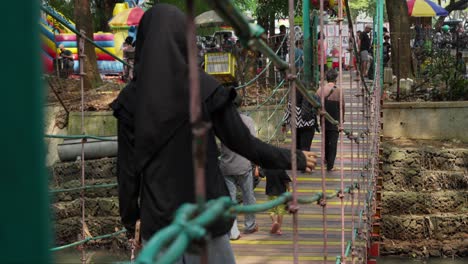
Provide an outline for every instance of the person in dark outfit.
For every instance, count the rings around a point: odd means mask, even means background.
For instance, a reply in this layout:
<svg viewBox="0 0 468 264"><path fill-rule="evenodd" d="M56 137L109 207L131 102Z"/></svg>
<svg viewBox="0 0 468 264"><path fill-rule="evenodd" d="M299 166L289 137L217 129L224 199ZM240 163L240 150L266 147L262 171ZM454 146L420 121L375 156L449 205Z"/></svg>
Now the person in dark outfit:
<svg viewBox="0 0 468 264"><path fill-rule="evenodd" d="M266 177L266 186L265 193L268 197L269 200L273 200L285 192L289 191L289 184L291 180L289 176L285 170L261 169L261 174ZM272 226L270 232L272 234L281 235L282 233L281 228L283 220L283 215L287 214L286 206L283 204L273 208L269 210L270 216L272 220Z"/></svg>
<svg viewBox="0 0 468 264"><path fill-rule="evenodd" d="M367 25L365 28L364 32L360 33L359 36L359 46L361 62L361 72L363 73L364 77L367 77L368 63L369 65L370 58L369 54L371 49L371 40L368 34L371 32L372 28L371 26Z"/></svg>
<svg viewBox="0 0 468 264"><path fill-rule="evenodd" d="M296 92L296 129L297 133L296 148L301 150L310 151L311 144L314 137L315 131L318 125L317 123L316 112L310 103L304 98L300 92ZM283 120L283 125L282 129L283 133L287 130L286 126L291 124L291 103L289 99Z"/></svg>
<svg viewBox="0 0 468 264"><path fill-rule="evenodd" d="M340 99L342 92L340 88L336 87L336 80L338 75L335 70L330 70L327 74L326 78L328 83L325 86L322 94L322 87L318 88L317 95L320 96L325 96L325 109L335 120L340 121ZM327 170L329 171L333 170L335 160L337 151L337 144L339 133L338 127L327 120L325 122L325 161L327 165ZM343 101L343 116L345 111Z"/></svg>
<svg viewBox="0 0 468 264"><path fill-rule="evenodd" d="M390 58L391 49L391 45L389 41L390 40L390 36L386 35L384 37L383 49L384 63L384 67L388 67L388 63L389 63L391 56Z"/></svg>
<svg viewBox="0 0 468 264"><path fill-rule="evenodd" d="M143 241L147 241L157 232L172 222L174 213L183 203L195 203L195 196L192 157L192 134L189 110L189 88L186 28L186 17L180 10L173 6L165 4L156 4L144 14L139 25L135 57L135 77L112 104L115 114L119 120L119 144L118 163L119 199L122 222L131 234L134 230L136 219L141 219L141 233ZM199 71L203 121L212 124L206 138L206 166L205 170L206 196L209 200L224 196L230 196L218 165L219 154L215 140L215 135L229 148L245 157L249 160L266 168L287 169L291 167L291 156L289 150L274 147L255 138L243 123L233 103L236 93L234 89L221 86L216 80L202 71ZM208 252L208 263L235 263L227 234L231 227L233 219L217 221L206 228L212 239L207 242ZM315 167L315 155L309 152L297 151L298 168L310 171ZM177 263L199 263L199 253L184 253ZM129 129L120 129L127 122Z"/></svg>
<svg viewBox="0 0 468 264"><path fill-rule="evenodd" d="M59 55L62 61L63 65L62 65L65 75L64 77L67 77L72 73L74 65L74 58L72 53L70 50L66 49L65 48L64 44L61 44L59 45L60 53Z"/></svg>

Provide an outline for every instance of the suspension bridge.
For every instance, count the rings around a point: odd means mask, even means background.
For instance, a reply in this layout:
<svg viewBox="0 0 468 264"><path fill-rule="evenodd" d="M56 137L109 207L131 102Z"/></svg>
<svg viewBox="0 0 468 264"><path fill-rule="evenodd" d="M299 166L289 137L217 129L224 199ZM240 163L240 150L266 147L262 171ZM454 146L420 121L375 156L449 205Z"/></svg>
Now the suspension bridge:
<svg viewBox="0 0 468 264"><path fill-rule="evenodd" d="M341 201L339 196L326 202L326 207L320 204L302 205L300 208L298 229L299 263L307 263L336 262L337 256L341 256L343 247L348 261L362 262L367 253L368 235L372 235L372 227L379 222L372 222L380 217L376 213L367 210L367 203L366 198L373 187L368 184L373 180L369 177L370 171L364 167L370 162L368 135L362 137L359 144L345 137L343 144L339 144L335 170L326 173L325 177L326 185L326 193L332 193L341 189L341 184L355 187L351 193L343 196ZM257 233L247 235L238 240L232 242L237 261L241 263L292 263L293 259L292 244L292 216L285 217L282 236L269 234L271 221L268 213L259 213L256 218L261 230ZM355 76L346 76L343 87L345 92L344 100L346 103L345 128L354 131L365 131L369 129L364 107L366 99L363 95ZM309 197L322 191L322 183L321 162L315 171L310 174L299 172L297 180L297 191L299 197ZM256 190L257 202L262 203L266 201L266 196L264 190L264 180ZM315 137L311 150L320 154L322 140L320 132ZM350 85L354 82L354 90ZM374 237L379 234L373 233ZM323 243L326 237L327 242ZM374 254L377 252L368 252Z"/></svg>
<svg viewBox="0 0 468 264"><path fill-rule="evenodd" d="M335 170L326 173L322 159L313 173L298 173L296 163L290 173L293 180L292 193L286 193L273 201L266 201L263 182L256 188L257 205L249 206L238 205L226 197L213 201L204 201L202 194L197 190L199 205L184 205L177 213L175 223L155 235L136 258L135 263L172 263L186 250L191 241L205 237L204 225L221 217L252 212L258 213L259 232L244 236L240 240L231 242L238 263L343 263L347 262L360 263L375 263L379 247L380 194L379 189L381 185L379 156L380 132L381 128L382 44L383 0L377 0L377 15L374 21L375 35L375 81L366 83L362 77L362 73L356 71L344 72L340 64L338 86L345 92L341 100L346 107L346 112L342 114L344 123L333 120L324 110L323 102L317 101L312 95L315 90L305 86L297 79L294 67L294 52L291 48L290 63L282 61L262 40L263 29L249 23L229 0L209 0L208 2L223 18L235 28L244 45L258 50L267 56L278 69L288 70L287 81L293 108L295 104L295 93L300 92L319 111L322 121L327 119L337 125L341 131ZM91 237L87 234L85 198L86 190L94 187L87 186L84 177L84 169L85 157L82 153L82 186L78 189L81 193L83 230L82 239L73 243L52 248L52 252L82 244L82 263L86 262L85 244L92 240L104 239L119 235L126 230L121 230L114 233ZM270 223L268 215L264 212L270 207L288 202L292 214L285 218L282 237L268 234ZM312 152L323 153L324 136L319 132L312 143ZM110 140L110 139L84 135L45 135L49 138L75 138L82 139L83 145L88 138ZM343 27L343 13L345 1L339 1L337 21L341 35ZM194 35L193 10L189 8L189 17L188 34ZM289 0L290 23L294 25L294 0ZM284 144L295 152L295 128L290 136L291 144ZM190 57L191 72L196 73L194 58ZM189 54L194 54L195 46L189 45ZM320 16L320 28L323 33L323 16ZM320 13L323 14L324 3L320 0ZM48 254L40 253L45 261L49 259ZM197 211L197 218L187 217ZM322 68L320 85L324 84ZM84 48L84 38L80 44L80 49ZM203 174L196 174L197 179L203 178ZM198 94L195 84L191 89ZM200 107L195 100L193 108ZM189 0L189 7L193 7L193 1ZM106 189L114 186L99 186ZM290 40L295 38L291 31ZM166 252L160 253L163 248L167 248ZM81 66L81 74L85 74ZM341 54L344 49L340 46ZM191 120L198 120L196 116Z"/></svg>

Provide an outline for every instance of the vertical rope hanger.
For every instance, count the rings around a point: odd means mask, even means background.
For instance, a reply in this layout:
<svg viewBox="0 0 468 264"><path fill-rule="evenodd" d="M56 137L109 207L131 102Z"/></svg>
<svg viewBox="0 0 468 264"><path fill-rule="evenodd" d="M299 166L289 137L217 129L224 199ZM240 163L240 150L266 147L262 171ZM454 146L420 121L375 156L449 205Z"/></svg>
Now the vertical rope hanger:
<svg viewBox="0 0 468 264"><path fill-rule="evenodd" d="M297 191L297 158L296 154L297 130L297 116L296 107L297 103L296 92L296 85L293 78L296 78L295 55L295 31L290 28L294 26L294 0L289 0L288 6L289 16L289 40L290 44L289 53L289 63L290 69L289 74L287 77L289 81L290 85L291 117L291 133L292 131L291 153L293 189L293 200L289 210L293 213L293 260L294 264L298 264L298 214Z"/></svg>
<svg viewBox="0 0 468 264"><path fill-rule="evenodd" d="M339 99L340 103L340 107L339 111L340 117L339 133L340 141L340 176L340 183L341 183L339 196L341 204L341 263L346 263L345 246L346 248L345 239L345 225L344 202L344 159L343 155L344 139L343 135L344 123L344 106L343 89L343 85L342 58L343 49L342 44L342 36L343 8L342 1L338 1L338 19L337 19L339 30L339 70L338 87L340 90Z"/></svg>
<svg viewBox="0 0 468 264"><path fill-rule="evenodd" d="M187 0L187 38L188 58L190 99L190 119L193 137L192 143L195 189L195 196L199 210L204 207L206 200L205 170L206 148L206 137L210 124L203 122L201 114L201 103L199 77L197 68L196 53L195 31L194 14L194 0ZM203 247L200 259L202 263L208 263L208 255L206 243Z"/></svg>
<svg viewBox="0 0 468 264"><path fill-rule="evenodd" d="M84 136L85 133L84 124L84 81L85 71L84 73L85 45L84 38L80 37L79 40L79 66L80 74L81 112L81 132ZM87 229L85 219L85 188L84 190L85 184L85 153L84 151L86 140L84 137L81 141L81 184L83 188L80 193L81 205L82 237L82 239L86 239L86 233ZM86 264L86 255L85 246L84 243L81 247L81 251L82 255L81 258L82 264ZM83 37L85 35L85 31L79 30Z"/></svg>
<svg viewBox="0 0 468 264"><path fill-rule="evenodd" d="M355 176L355 169L354 144L356 143L358 149L359 147L359 137L360 133L358 132L352 135L356 137L356 141L351 141L351 186L353 186L353 189L351 193L351 256L351 262L354 263L355 251L355 222L356 218L355 216L356 212L355 203L355 191L356 187ZM350 56L349 63L350 63L349 72L349 83L350 87L348 96L350 99L350 110L348 113L350 117L350 121L351 131L354 131L354 120L355 116L354 111L354 98L356 98L359 102L359 98L357 94L355 94L353 84L353 72L354 68L353 61L353 52L349 52ZM353 29L350 22L348 22L348 40L351 38L349 36L353 34ZM347 41L349 44L348 51L351 51L351 41ZM357 167L359 167L359 158L356 159ZM346 11L349 12L349 10Z"/></svg>
<svg viewBox="0 0 468 264"><path fill-rule="evenodd" d="M321 150L321 164L322 186L322 198L320 204L322 207L323 233L324 258L323 260L325 264L327 262L328 252L327 246L328 242L327 226L326 193L326 183L325 160L325 155L324 157L325 149L325 117L321 114L321 131L322 135ZM321 92L320 96L321 98L322 112L326 112L325 108L324 77L324 65L323 61L325 58L323 57L324 39L324 20L323 16L324 10L324 0L320 0L320 12L319 16L320 24L320 40L321 50L318 51L320 55L320 62L319 60L320 68L320 84Z"/></svg>

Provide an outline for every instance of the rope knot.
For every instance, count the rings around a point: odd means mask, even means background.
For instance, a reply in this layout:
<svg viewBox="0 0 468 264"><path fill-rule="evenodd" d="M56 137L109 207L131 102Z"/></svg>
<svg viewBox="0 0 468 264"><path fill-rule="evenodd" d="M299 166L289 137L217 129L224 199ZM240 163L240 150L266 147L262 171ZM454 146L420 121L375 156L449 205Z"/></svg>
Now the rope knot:
<svg viewBox="0 0 468 264"><path fill-rule="evenodd" d="M344 194L342 190L340 190L339 192L338 190L337 196L338 198L343 199L344 198Z"/></svg>
<svg viewBox="0 0 468 264"><path fill-rule="evenodd" d="M327 204L325 199L323 198L318 201L318 205L323 206L321 207L325 207Z"/></svg>
<svg viewBox="0 0 468 264"><path fill-rule="evenodd" d="M182 220L176 220L175 224L181 227L182 231L182 232L186 232L189 237L195 240L197 240L202 238L207 234L206 229L199 225L194 225L193 223L184 221Z"/></svg>
<svg viewBox="0 0 468 264"><path fill-rule="evenodd" d="M287 80L294 81L297 77L297 75L287 74L286 77Z"/></svg>
<svg viewBox="0 0 468 264"><path fill-rule="evenodd" d="M287 208L288 212L292 214L297 213L299 211L299 207L296 203L296 205L290 203Z"/></svg>

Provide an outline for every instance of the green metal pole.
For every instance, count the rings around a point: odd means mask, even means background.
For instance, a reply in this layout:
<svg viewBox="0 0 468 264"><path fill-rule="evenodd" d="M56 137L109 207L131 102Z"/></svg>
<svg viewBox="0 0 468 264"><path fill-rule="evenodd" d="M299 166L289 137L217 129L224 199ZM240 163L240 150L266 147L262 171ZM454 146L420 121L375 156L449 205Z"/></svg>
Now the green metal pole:
<svg viewBox="0 0 468 264"><path fill-rule="evenodd" d="M315 9L313 12L312 30L312 34L311 38L312 42L312 65L313 63L312 72L312 79L314 83L314 88L318 90L319 78L319 73L318 56L317 58L318 50L318 29L317 31L318 23L318 13Z"/></svg>
<svg viewBox="0 0 468 264"><path fill-rule="evenodd" d="M383 0L379 0L379 7L380 25L379 40L379 44L380 48L379 50L381 61L381 65L379 65L380 69L380 86L382 90L382 94L383 92L383 83L384 71L384 67L383 58L384 60L383 53L383 37L384 13L384 6L385 2Z"/></svg>
<svg viewBox="0 0 468 264"><path fill-rule="evenodd" d="M309 89L310 87L310 83L312 79L312 45L311 38L310 15L310 1L303 1L303 11L302 15L303 23L303 32L304 44L303 48L304 54L304 64L303 66L304 78L303 78L306 84L306 88Z"/></svg>
<svg viewBox="0 0 468 264"><path fill-rule="evenodd" d="M15 3L15 11L3 13L3 19L15 25L3 28L3 34L16 41L5 43L5 50L14 50L18 52L4 52L2 59L3 63L1 74L3 84L2 95L5 100L0 104L0 110L3 114L0 135L2 139L1 145L4 152L1 159L2 177L0 177L0 206L1 210L0 241L1 263L51 263L48 247L50 243L49 215L47 187L47 177L45 167L45 159L43 131L43 88L40 79L41 68L40 64L39 19L39 10L38 1L32 0L26 0Z"/></svg>

